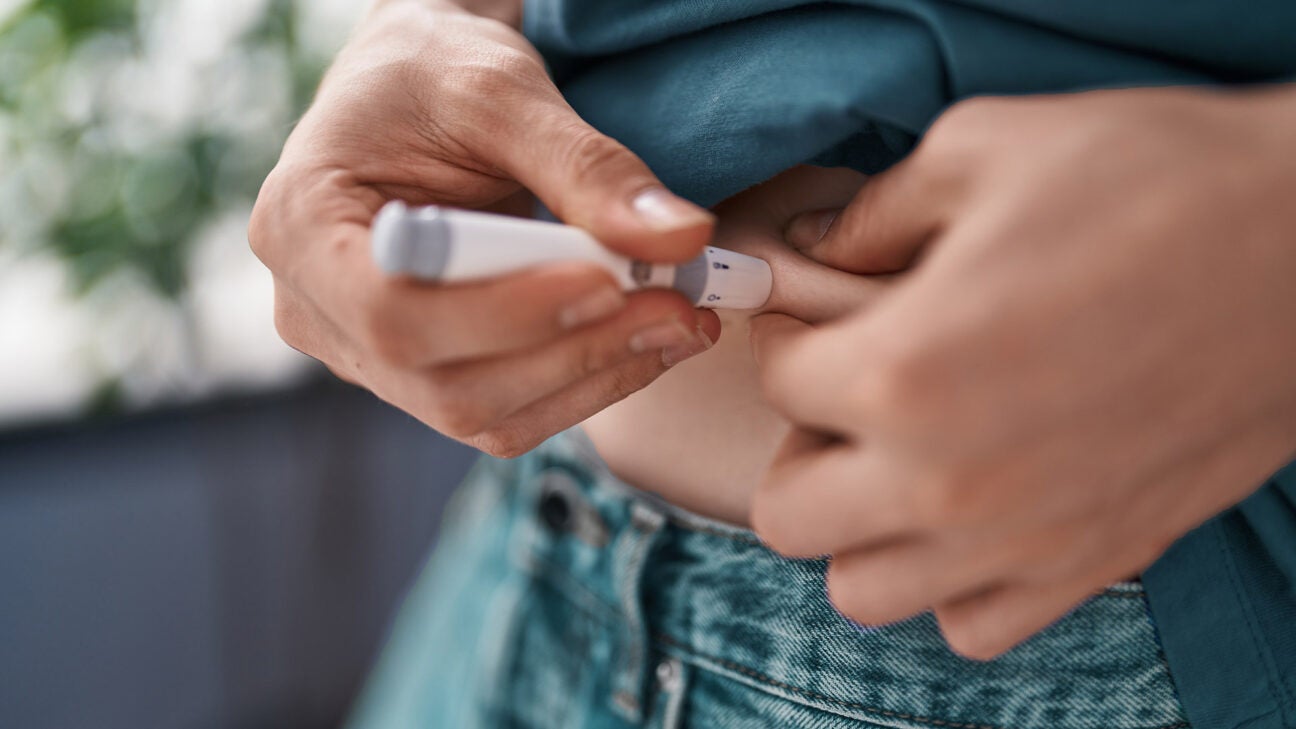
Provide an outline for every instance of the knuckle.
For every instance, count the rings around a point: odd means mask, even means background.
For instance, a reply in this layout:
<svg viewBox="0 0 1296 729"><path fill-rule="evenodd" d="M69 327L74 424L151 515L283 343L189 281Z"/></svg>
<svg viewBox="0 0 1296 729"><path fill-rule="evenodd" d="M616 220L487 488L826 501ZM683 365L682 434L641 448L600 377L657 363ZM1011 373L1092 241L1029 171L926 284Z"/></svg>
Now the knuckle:
<svg viewBox="0 0 1296 729"><path fill-rule="evenodd" d="M421 88L434 75L429 72L432 67L428 60L419 54L399 54L393 57L384 58L374 65L365 68L366 75L373 79L397 84L403 86L409 84L418 84ZM454 78L448 74L441 78Z"/></svg>
<svg viewBox="0 0 1296 729"><path fill-rule="evenodd" d="M278 237L276 224L285 204L284 197L284 190L291 189L294 183L290 179L293 173L286 169L285 164L280 163L268 174L259 191L250 216L247 232L249 248L268 268L272 263Z"/></svg>
<svg viewBox="0 0 1296 729"><path fill-rule="evenodd" d="M569 172L574 185L579 186L590 185L607 176L607 170L625 159L629 152L623 145L591 128L581 126L574 134L564 154L562 164Z"/></svg>
<svg viewBox="0 0 1296 729"><path fill-rule="evenodd" d="M841 224L827 234L819 246L811 250L812 256L825 263L850 270L868 272L879 272L892 270L899 267L895 260L900 256L897 252L875 244L879 240L885 238L885 217L880 197L885 194L879 185L866 185L842 214Z"/></svg>
<svg viewBox="0 0 1296 729"><path fill-rule="evenodd" d="M538 59L520 49L500 45L491 55L490 65L494 72L490 73L493 82L513 88L530 88L537 78L544 75L543 65Z"/></svg>
<svg viewBox="0 0 1296 729"><path fill-rule="evenodd" d="M599 340L587 343L575 352L572 367L572 374L577 378L584 378L601 372L614 363L617 358L608 342ZM618 378L614 378L614 387L619 387L621 383Z"/></svg>
<svg viewBox="0 0 1296 729"><path fill-rule="evenodd" d="M541 438L536 435L507 424L501 424L484 431L474 436L469 440L470 444L486 453L495 457L509 459L518 457L530 451L540 442Z"/></svg>
<svg viewBox="0 0 1296 729"><path fill-rule="evenodd" d="M522 84L523 68L521 59L511 54L506 50L469 62L462 62L452 67L442 79L463 95L481 99L495 99L508 98L516 94ZM534 66L534 61L526 59L527 65Z"/></svg>
<svg viewBox="0 0 1296 729"><path fill-rule="evenodd" d="M612 371L609 376L608 395L605 399L610 401L619 400L641 390L662 374L665 368L660 359L655 359L653 363L645 368L628 368Z"/></svg>

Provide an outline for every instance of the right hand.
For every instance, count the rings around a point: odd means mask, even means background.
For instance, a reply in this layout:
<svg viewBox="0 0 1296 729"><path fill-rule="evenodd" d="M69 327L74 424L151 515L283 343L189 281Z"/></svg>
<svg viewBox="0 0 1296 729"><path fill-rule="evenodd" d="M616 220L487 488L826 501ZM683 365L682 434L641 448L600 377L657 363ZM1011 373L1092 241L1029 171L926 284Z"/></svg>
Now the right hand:
<svg viewBox="0 0 1296 729"><path fill-rule="evenodd" d="M254 208L249 234L252 248L275 276L275 325L286 342L443 433L495 455L514 456L647 385L672 365L704 350L719 337L720 323L713 312L694 309L680 294L663 290L622 294L609 274L590 264L555 264L479 283L435 286L385 278L370 261L370 224L388 199L496 210L530 190L561 219L587 230L615 251L644 260L679 263L698 254L713 232L710 213L670 194L637 156L581 121L552 84L537 53L519 33L503 23L431 1L393 0L378 4L331 68L313 105L289 139Z"/></svg>

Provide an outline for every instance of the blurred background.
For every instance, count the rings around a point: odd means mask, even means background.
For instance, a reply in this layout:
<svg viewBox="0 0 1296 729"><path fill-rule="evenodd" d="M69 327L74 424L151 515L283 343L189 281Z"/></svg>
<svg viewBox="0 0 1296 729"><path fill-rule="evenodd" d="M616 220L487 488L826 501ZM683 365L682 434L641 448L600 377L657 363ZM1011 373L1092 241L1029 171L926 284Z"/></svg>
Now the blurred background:
<svg viewBox="0 0 1296 729"><path fill-rule="evenodd" d="M0 728L338 727L380 645L393 608L427 554L443 502L472 455L362 392L343 385L281 343L273 330L270 278L249 251L244 230L257 189L329 60L366 4L365 0L0 0Z"/></svg>

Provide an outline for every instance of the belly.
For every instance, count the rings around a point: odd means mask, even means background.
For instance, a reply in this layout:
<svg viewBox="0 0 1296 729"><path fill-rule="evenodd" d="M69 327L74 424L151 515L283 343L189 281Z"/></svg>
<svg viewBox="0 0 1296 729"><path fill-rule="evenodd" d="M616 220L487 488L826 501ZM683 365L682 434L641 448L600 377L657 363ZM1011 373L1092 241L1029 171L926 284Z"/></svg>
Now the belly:
<svg viewBox="0 0 1296 729"><path fill-rule="evenodd" d="M757 312L722 311L722 336L712 349L671 369L653 384L588 420L583 426L603 458L618 477L692 511L739 525L747 525L750 498L791 426L763 401L748 339L748 322ZM788 220L798 212L844 205L861 185L864 177L851 171L803 167L791 170L716 207L719 220L715 245L763 257L774 270L774 292L764 310L787 313L813 323L856 312L879 293L886 282L829 269L812 262L782 244L782 232Z"/></svg>
<svg viewBox="0 0 1296 729"><path fill-rule="evenodd" d="M591 418L583 425L603 458L620 478L636 486L651 491L688 510L745 526L750 496L768 466L775 450L790 426L761 400L756 374L747 345L747 315L722 315L723 335L712 349L671 369L652 385Z"/></svg>

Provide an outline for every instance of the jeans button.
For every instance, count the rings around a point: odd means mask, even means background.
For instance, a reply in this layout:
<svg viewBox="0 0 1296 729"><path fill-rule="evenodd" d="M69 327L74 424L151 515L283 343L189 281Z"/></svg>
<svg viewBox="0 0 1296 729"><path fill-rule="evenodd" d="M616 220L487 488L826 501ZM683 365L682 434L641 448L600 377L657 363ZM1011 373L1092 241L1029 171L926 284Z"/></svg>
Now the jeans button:
<svg viewBox="0 0 1296 729"><path fill-rule="evenodd" d="M561 467L552 467L540 474L540 492L535 505L537 518L551 531L573 535L592 546L600 548L606 546L610 538L608 527L594 506L586 500L576 476L571 472Z"/></svg>
<svg viewBox="0 0 1296 729"><path fill-rule="evenodd" d="M678 686L680 679L681 668L678 661L673 658L668 658L662 660L657 666L655 671L657 680L662 689L668 691L674 691Z"/></svg>
<svg viewBox="0 0 1296 729"><path fill-rule="evenodd" d="M541 518L548 527L555 531L565 531L571 526L572 518L572 508L566 495L556 490L551 490L544 493L541 497L538 507Z"/></svg>

